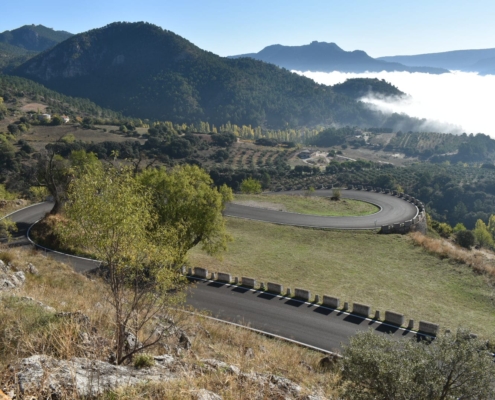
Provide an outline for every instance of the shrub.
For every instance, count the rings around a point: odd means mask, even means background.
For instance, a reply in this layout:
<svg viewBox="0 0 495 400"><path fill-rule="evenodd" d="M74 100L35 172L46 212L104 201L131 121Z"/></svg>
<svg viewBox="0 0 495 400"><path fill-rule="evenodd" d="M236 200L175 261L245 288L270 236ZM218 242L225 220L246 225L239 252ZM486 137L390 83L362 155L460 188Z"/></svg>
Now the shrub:
<svg viewBox="0 0 495 400"><path fill-rule="evenodd" d="M154 357L148 354L140 354L135 357L134 362L134 367L138 369L152 367L155 363Z"/></svg>
<svg viewBox="0 0 495 400"><path fill-rule="evenodd" d="M341 190L338 188L333 188L332 191L332 199L336 200L340 200L341 196Z"/></svg>
<svg viewBox="0 0 495 400"><path fill-rule="evenodd" d="M259 181L252 178L247 178L242 181L240 186L242 194L254 194L261 193L262 191L261 183Z"/></svg>
<svg viewBox="0 0 495 400"><path fill-rule="evenodd" d="M470 231L469 231L465 229L464 230L460 230L456 232L456 242L462 247L469 249L475 244L475 238L474 234Z"/></svg>

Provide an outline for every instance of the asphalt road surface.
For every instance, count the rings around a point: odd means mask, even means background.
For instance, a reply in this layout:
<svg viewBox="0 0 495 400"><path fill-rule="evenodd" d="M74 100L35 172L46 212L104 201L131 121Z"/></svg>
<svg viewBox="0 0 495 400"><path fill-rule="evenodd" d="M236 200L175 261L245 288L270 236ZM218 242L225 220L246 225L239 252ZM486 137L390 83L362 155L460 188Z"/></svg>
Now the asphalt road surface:
<svg viewBox="0 0 495 400"><path fill-rule="evenodd" d="M311 215L277 211L234 204L229 204L225 211L225 215L235 217L255 220L279 224L330 229L370 229L379 228L383 225L390 225L412 219L417 215L418 211L417 207L413 204L395 196L387 194L373 192L354 190L341 190L341 197L368 202L376 205L381 208L379 212L367 216L345 217L326 217ZM305 191L288 191L266 194L268 202L271 194L303 195ZM318 190L313 193L314 196L332 197L332 190Z"/></svg>
<svg viewBox="0 0 495 400"><path fill-rule="evenodd" d="M392 333L396 337L412 337L416 333L336 310L258 291L221 283L192 279L194 282L188 290L187 303L197 309L207 311L214 317L227 321L238 323L327 351L334 351L339 349L342 343L346 343L352 335L361 330L373 329L378 332ZM374 228L375 219L380 219L378 225L413 218L417 209L407 202L388 195L356 191L345 191L345 196L370 201L383 208L380 212L371 216L342 218L301 216L307 218L305 226L317 226L344 229L365 229ZM52 207L52 203L41 203L15 212L9 217L18 224L18 230L12 245L31 245L26 235L30 226L45 215ZM78 272L88 271L100 265L98 261L74 257L44 249L56 260L69 264ZM263 220L271 213L287 214L288 222L275 218L275 222L282 223L298 222L300 214L282 213L265 210L259 215L249 207L242 207L239 217ZM232 215L237 208L231 205L226 215ZM321 218L328 222L317 225L312 224ZM387 210L397 216L395 220L386 215ZM339 225L346 219L351 221L343 225ZM325 190L317 192L324 195ZM336 221L331 226L329 221Z"/></svg>

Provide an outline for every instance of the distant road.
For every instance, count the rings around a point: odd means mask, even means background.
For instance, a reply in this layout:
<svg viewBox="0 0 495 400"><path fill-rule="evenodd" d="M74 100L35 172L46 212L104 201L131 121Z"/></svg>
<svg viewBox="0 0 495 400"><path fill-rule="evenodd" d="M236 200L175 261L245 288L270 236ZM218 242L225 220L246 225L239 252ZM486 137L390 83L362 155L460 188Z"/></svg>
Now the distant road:
<svg viewBox="0 0 495 400"><path fill-rule="evenodd" d="M327 217L270 210L266 209L250 207L237 204L228 204L224 215L279 224L309 227L332 229L350 229L354 230L379 228L383 225L390 225L412 219L417 215L418 211L416 206L398 197L387 194L357 190L341 190L341 197L368 202L378 206L382 209L377 213L365 216L351 217ZM332 197L332 190L317 190L311 195L315 196ZM272 194L302 195L305 191L285 191L267 194L267 198Z"/></svg>
<svg viewBox="0 0 495 400"><path fill-rule="evenodd" d="M382 333L392 333L396 338L414 336L413 332L340 311L262 292L220 283L190 278L196 283L189 288L186 303L199 310L207 311L213 316L222 320L248 325L253 328L326 351L335 351L341 348L341 343L347 343L350 337L357 332L370 329ZM339 229L370 229L375 227L374 221L379 220L377 225L396 222L400 220L409 219L415 216L416 210L411 204L392 196L362 191L342 191L342 196L372 202L383 208L380 212L367 217L320 217L278 212L233 205L229 205L226 215L236 216L271 222ZM25 236L30 226L52 209L52 203L42 203L17 211L9 217L17 223L19 230L14 239L14 245L30 245L29 240ZM70 265L78 272L85 272L97 267L99 262L45 250L55 259ZM318 191L317 195L331 195L331 191ZM391 213L395 218L390 217L387 213ZM293 195L298 192L288 192Z"/></svg>

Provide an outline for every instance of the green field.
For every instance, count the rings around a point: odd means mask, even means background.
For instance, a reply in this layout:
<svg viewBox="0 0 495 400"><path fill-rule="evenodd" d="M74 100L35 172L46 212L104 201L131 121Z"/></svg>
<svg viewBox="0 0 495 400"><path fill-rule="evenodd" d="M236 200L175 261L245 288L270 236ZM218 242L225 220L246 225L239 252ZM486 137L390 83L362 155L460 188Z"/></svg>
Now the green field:
<svg viewBox="0 0 495 400"><path fill-rule="evenodd" d="M324 216L360 216L372 214L378 212L379 208L372 204L360 201L348 199L342 199L338 201L334 201L324 197L313 196L291 195L244 195L240 194L235 196L236 203L262 207L267 208L276 208L283 211Z"/></svg>
<svg viewBox="0 0 495 400"><path fill-rule="evenodd" d="M229 218L227 224L228 230L235 240L220 260L206 255L198 249L192 249L190 259L191 265L206 267L211 271L229 272L236 276L249 276L265 282L270 281L281 283L286 286L310 289L313 294L326 294L339 297L342 301L357 302L370 304L373 310L391 310L399 312L416 321L416 329L419 319L438 323L444 328L454 328L460 325L469 328L474 332L486 336L492 336L495 331L494 292L483 276L475 275L468 266L441 259L415 246L407 236L393 235L381 235L365 231L327 231L283 226L260 222Z"/></svg>

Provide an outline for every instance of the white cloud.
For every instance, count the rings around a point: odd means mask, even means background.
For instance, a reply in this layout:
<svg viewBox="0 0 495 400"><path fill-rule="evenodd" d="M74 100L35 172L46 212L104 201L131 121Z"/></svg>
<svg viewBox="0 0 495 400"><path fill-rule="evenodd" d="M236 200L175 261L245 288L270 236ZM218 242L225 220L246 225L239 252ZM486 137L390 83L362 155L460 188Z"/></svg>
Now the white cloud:
<svg viewBox="0 0 495 400"><path fill-rule="evenodd" d="M410 116L429 120L428 128L435 127L438 131L457 133L463 132L472 133L485 133L495 138L495 121L493 101L493 96L495 92L495 75L480 76L476 73L469 73L456 71L449 74L436 75L420 73L398 72L363 73L358 74L337 72L326 73L320 72L298 72L322 84L331 85L343 82L347 79L360 77L384 79L411 96L399 101L391 101L378 98L364 97L363 101L385 112L393 112L404 113Z"/></svg>

